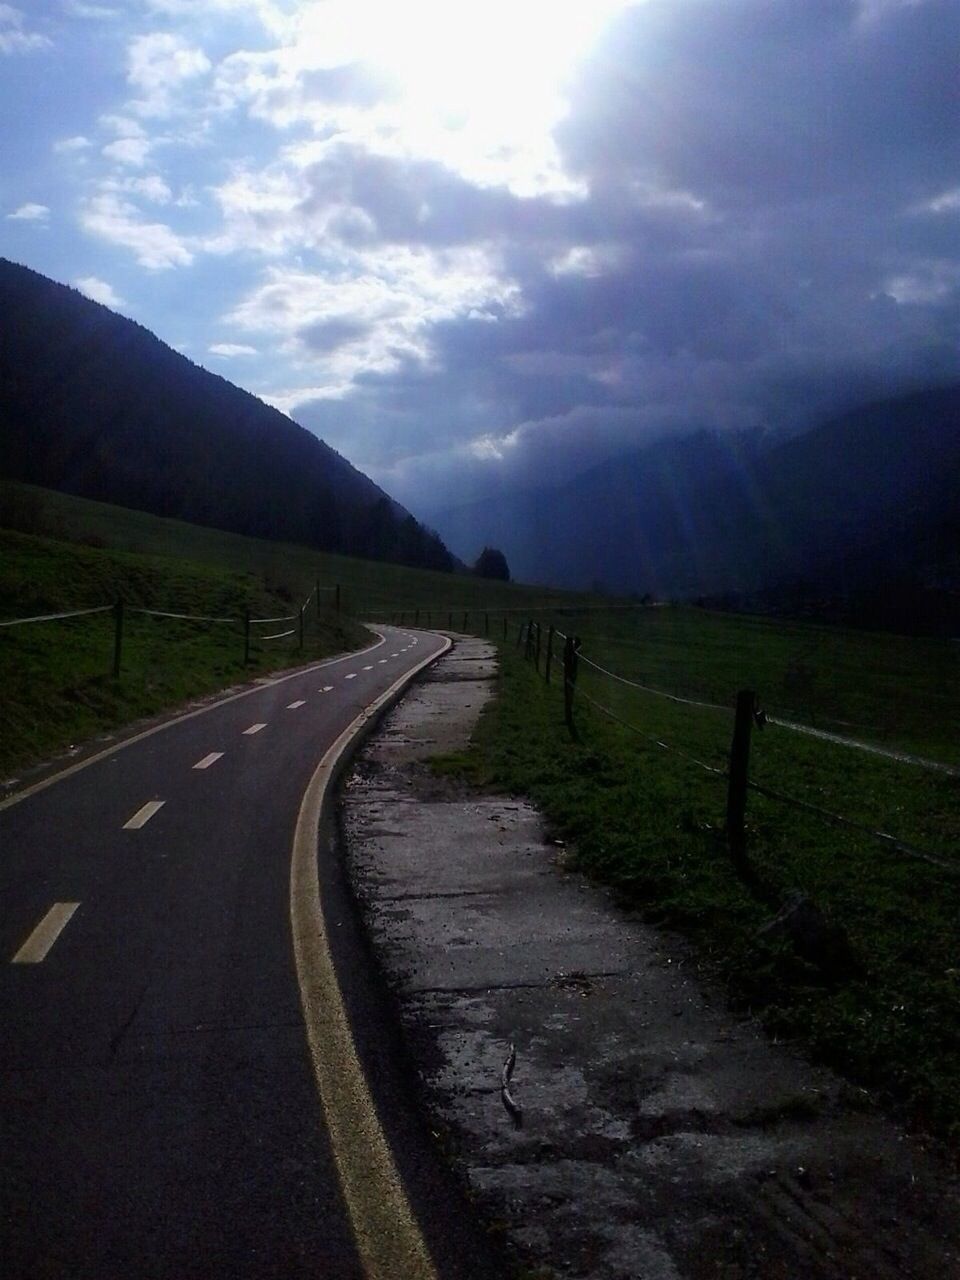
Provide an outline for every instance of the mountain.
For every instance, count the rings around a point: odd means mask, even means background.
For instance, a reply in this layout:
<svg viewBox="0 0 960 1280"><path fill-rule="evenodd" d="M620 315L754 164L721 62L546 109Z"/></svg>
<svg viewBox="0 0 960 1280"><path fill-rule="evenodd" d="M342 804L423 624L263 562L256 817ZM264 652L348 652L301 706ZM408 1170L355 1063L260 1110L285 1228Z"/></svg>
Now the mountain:
<svg viewBox="0 0 960 1280"><path fill-rule="evenodd" d="M523 579L579 588L601 583L609 589L686 597L732 592L743 594L795 581L811 581L845 592L882 577L895 562L900 574L954 581L950 550L960 505L960 383L868 404L825 422L797 437L771 440L762 435L720 435L704 431L657 442L640 451L610 460L560 487L434 513L433 520L454 549L465 555L486 542L502 548L514 572Z"/></svg>
<svg viewBox="0 0 960 1280"><path fill-rule="evenodd" d="M456 564L441 540L326 444L259 399L189 361L138 324L25 267L0 258L0 476L254 536L298 542L327 550L441 570L452 570Z"/></svg>

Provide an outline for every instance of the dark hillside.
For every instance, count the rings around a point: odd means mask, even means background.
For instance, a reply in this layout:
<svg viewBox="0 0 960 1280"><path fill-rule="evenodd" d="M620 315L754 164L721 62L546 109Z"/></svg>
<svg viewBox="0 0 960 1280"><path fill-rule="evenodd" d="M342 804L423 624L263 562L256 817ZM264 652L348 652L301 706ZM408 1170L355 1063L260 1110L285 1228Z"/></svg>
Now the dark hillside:
<svg viewBox="0 0 960 1280"><path fill-rule="evenodd" d="M138 324L31 270L0 258L0 474L9 478L254 536L300 542L325 550L443 570L451 570L455 563L440 540L328 446L259 399L188 361Z"/></svg>
<svg viewBox="0 0 960 1280"><path fill-rule="evenodd" d="M775 584L807 583L810 592L865 596L889 590L894 571L908 615L914 595L957 588L956 527L960 501L960 384L867 404L791 439L699 433L661 441L585 472L560 488L495 499L435 514L434 519L455 550L486 542L501 546L520 578L582 588L600 580L610 589L689 597L734 592L746 596Z"/></svg>

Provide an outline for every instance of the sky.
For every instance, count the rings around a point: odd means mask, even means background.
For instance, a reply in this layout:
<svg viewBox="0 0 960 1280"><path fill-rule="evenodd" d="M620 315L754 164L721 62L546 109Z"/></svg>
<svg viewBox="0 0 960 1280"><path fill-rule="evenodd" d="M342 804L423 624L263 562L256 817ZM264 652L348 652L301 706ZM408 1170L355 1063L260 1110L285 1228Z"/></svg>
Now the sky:
<svg viewBox="0 0 960 1280"><path fill-rule="evenodd" d="M74 286L144 325L193 360L241 385L313 430L417 514L505 490L551 484L665 434L702 428L796 430L856 402L960 376L960 4L952 0L183 0L25 0L0 6L0 254Z"/></svg>

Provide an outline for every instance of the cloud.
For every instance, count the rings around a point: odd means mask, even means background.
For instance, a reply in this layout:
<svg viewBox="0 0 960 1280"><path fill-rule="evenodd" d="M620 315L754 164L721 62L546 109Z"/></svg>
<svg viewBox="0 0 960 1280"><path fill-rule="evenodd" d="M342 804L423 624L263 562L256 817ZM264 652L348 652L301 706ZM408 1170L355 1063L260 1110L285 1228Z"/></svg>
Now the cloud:
<svg viewBox="0 0 960 1280"><path fill-rule="evenodd" d="M501 273L494 258L481 248L430 251L399 246L387 246L370 250L341 249L330 253L324 273L284 268L269 268L263 281L232 310L226 319L244 330L279 337L295 361L314 374L307 388L289 388L271 397L286 410L314 397L343 397L357 380L373 375L386 375L406 364L429 365L432 359L431 332L436 325L463 315L480 319L515 313L520 301L514 283Z"/></svg>
<svg viewBox="0 0 960 1280"><path fill-rule="evenodd" d="M0 3L0 54L10 55L30 52L52 46L48 37L25 29L23 12L7 3Z"/></svg>
<svg viewBox="0 0 960 1280"><path fill-rule="evenodd" d="M103 5L84 3L80 0L67 0L65 11L70 16L93 21L113 19L119 17L121 13L119 9Z"/></svg>
<svg viewBox="0 0 960 1280"><path fill-rule="evenodd" d="M57 154L75 154L89 149L92 145L89 139L81 134L65 138L54 141L52 149Z"/></svg>
<svg viewBox="0 0 960 1280"><path fill-rule="evenodd" d="M103 117L78 198L82 227L153 269L196 267L178 280L196 314L193 348L224 357L247 343L216 341L221 332L253 342L240 368L252 389L300 419L411 502L542 482L661 435L700 427L796 429L852 401L955 375L960 296L956 227L960 201L960 145L953 98L960 12L954 0L653 0L570 6L542 1L391 5L365 0L144 0L123 30L128 85Z"/></svg>
<svg viewBox="0 0 960 1280"><path fill-rule="evenodd" d="M179 266L188 266L194 261L194 254L185 238L181 238L166 224L143 221L139 208L108 190L94 195L84 203L80 216L81 226L90 233L108 242L131 249L140 264L152 270L161 270Z"/></svg>
<svg viewBox="0 0 960 1280"><path fill-rule="evenodd" d="M208 347L209 353L224 358L233 358L245 356L254 356L258 354L257 349L248 345L232 343L215 343Z"/></svg>
<svg viewBox="0 0 960 1280"><path fill-rule="evenodd" d="M124 299L118 295L110 284L94 276L76 278L73 282L75 287L87 297L112 309L124 308L127 304Z"/></svg>
<svg viewBox="0 0 960 1280"><path fill-rule="evenodd" d="M12 221L21 221L39 223L45 223L49 220L50 210L48 206L31 202L23 204L13 212L6 215L6 219Z"/></svg>
<svg viewBox="0 0 960 1280"><path fill-rule="evenodd" d="M142 137L125 137L103 146L101 154L105 157L117 163L134 167L142 167L147 163L152 147L150 139Z"/></svg>
<svg viewBox="0 0 960 1280"><path fill-rule="evenodd" d="M173 113L176 95L185 84L206 74L211 68L210 61L202 49L190 45L184 38L169 32L156 32L134 38L128 49L128 81L141 96L131 103L131 108L143 117L166 117Z"/></svg>

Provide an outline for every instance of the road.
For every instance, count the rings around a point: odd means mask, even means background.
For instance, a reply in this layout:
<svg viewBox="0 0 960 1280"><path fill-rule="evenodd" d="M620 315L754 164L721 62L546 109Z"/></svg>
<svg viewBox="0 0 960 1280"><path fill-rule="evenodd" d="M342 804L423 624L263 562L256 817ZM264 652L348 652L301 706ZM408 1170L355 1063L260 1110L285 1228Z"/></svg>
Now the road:
<svg viewBox="0 0 960 1280"><path fill-rule="evenodd" d="M396 1047L329 838L316 839L316 813L304 804L321 757L366 707L447 643L433 634L384 627L376 646L256 687L151 732L0 808L0 972L2 1159L0 1267L6 1280L87 1277L292 1277L378 1278L398 1269L390 1260L392 1224L407 1213L407 1246L423 1255L401 1267L409 1275L479 1275L477 1245L423 1142ZM300 857L308 882L319 862L318 918L295 954L298 906L291 890L291 865ZM391 1175L390 1148L399 1170L395 1202L380 1193L376 1165ZM333 1083L321 1106L324 1069ZM364 1189L376 1203L365 1218Z"/></svg>

